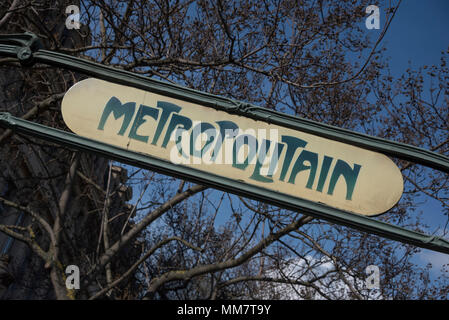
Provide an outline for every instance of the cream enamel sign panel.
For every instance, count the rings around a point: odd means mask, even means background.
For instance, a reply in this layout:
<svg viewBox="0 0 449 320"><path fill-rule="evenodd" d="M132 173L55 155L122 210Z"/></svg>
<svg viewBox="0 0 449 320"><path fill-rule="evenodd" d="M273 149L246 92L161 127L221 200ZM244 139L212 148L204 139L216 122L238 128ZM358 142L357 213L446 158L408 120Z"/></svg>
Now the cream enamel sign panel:
<svg viewBox="0 0 449 320"><path fill-rule="evenodd" d="M402 174L396 165L384 155L277 125L264 122L134 88L90 78L76 84L68 90L62 102L62 115L67 126L75 133L82 136L185 166L300 198L322 203L340 209L365 215L375 215L383 213L395 205L402 195L403 187Z"/></svg>

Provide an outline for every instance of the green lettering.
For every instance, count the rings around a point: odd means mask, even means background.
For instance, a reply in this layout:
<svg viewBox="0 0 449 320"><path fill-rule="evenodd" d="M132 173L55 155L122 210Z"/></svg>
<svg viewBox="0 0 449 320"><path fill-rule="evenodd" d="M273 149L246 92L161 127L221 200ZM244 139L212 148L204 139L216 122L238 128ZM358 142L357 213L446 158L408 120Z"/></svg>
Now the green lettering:
<svg viewBox="0 0 449 320"><path fill-rule="evenodd" d="M244 134L237 137L234 142L233 147L233 167L243 170L245 170L248 165L256 155L258 147L258 143L257 139L253 136L248 134ZM240 148L247 144L249 149L248 151L248 155L242 163L238 163L237 158Z"/></svg>
<svg viewBox="0 0 449 320"><path fill-rule="evenodd" d="M130 102L122 104L119 99L115 97L111 97L111 98L107 103L105 107L98 126L98 130L104 130L105 123L111 113L112 113L116 121L120 117L124 116L124 120L123 120L121 128L118 133L118 135L123 135L125 131L126 131L133 116L135 111L135 107L136 103L134 102Z"/></svg>
<svg viewBox="0 0 449 320"><path fill-rule="evenodd" d="M333 171L330 182L328 192L329 195L332 195L334 191L336 183L341 175L343 176L346 182L347 187L346 200L352 200L352 196L361 166L362 165L354 164L354 168L352 168L345 162L341 160L338 160Z"/></svg>
<svg viewBox="0 0 449 320"><path fill-rule="evenodd" d="M295 152L298 148L302 148L306 146L307 142L301 139L295 137L289 136L285 136L283 135L281 140L287 144L287 148L286 153L283 164L280 176L280 181L284 181L287 172Z"/></svg>
<svg viewBox="0 0 449 320"><path fill-rule="evenodd" d="M144 142L148 142L148 136L142 136L137 134L137 130L142 124L146 122L145 116L150 116L156 121L158 116L159 110L154 108L149 107L145 105L140 105L140 106L135 118L129 134L129 138L137 140Z"/></svg>
<svg viewBox="0 0 449 320"><path fill-rule="evenodd" d="M167 145L173 132L176 128L184 130L189 130L192 126L192 120L189 118L181 115L175 114L173 114L173 115L167 129L162 145L163 148L166 148ZM176 142L175 142L178 147L178 151L179 149L179 144L182 138L181 134L177 133L176 138L177 136ZM185 157L187 157L187 156L183 154L180 149L180 153Z"/></svg>
<svg viewBox="0 0 449 320"><path fill-rule="evenodd" d="M288 182L294 184L297 174L302 171L306 170L310 170L309 177L305 188L311 189L312 188L316 173L317 170L318 156L316 153L305 150L303 150L297 159L294 165ZM304 165L305 160L306 161L310 162L310 166Z"/></svg>
<svg viewBox="0 0 449 320"><path fill-rule="evenodd" d="M317 188L316 190L320 192L322 192L324 186L329 170L331 164L333 160L333 158L332 157L324 156L319 178Z"/></svg>
<svg viewBox="0 0 449 320"><path fill-rule="evenodd" d="M264 182L273 182L272 176L275 169L281 153L283 149L284 145L276 142L274 149L273 154L270 160L270 164L267 176L262 176L260 172L271 144L271 140L266 140L264 139L261 147L259 151L259 155L257 160L253 174L250 178L257 181Z"/></svg>
<svg viewBox="0 0 449 320"><path fill-rule="evenodd" d="M174 104L168 102L158 101L157 106L157 107L162 109L162 113L160 117L156 131L151 144L156 145L168 119L171 113L178 113L182 108Z"/></svg>
<svg viewBox="0 0 449 320"><path fill-rule="evenodd" d="M219 138L216 139L217 141L214 148L211 159L214 162L217 157L221 148L226 137L231 138L235 138L238 134L239 128L234 122L228 121L217 121L216 123L218 124L219 128Z"/></svg>
<svg viewBox="0 0 449 320"><path fill-rule="evenodd" d="M190 155L201 158L207 151L211 146L212 148L212 143L215 139L217 135L215 127L212 124L200 122L193 128L190 137ZM200 151L195 149L195 143L197 139L202 133L206 133L207 137L207 141Z"/></svg>

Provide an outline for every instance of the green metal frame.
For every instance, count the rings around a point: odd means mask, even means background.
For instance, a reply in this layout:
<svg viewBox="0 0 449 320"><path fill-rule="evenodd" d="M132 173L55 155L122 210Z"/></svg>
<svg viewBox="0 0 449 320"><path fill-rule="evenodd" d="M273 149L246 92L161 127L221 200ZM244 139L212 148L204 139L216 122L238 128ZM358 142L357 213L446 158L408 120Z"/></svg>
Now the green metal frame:
<svg viewBox="0 0 449 320"><path fill-rule="evenodd" d="M63 54L42 49L39 40L34 34L26 33L17 35L0 35L0 56L15 57L25 66L30 66L35 63L42 63L75 71L100 79L195 103L227 112L275 124L382 153L391 156L421 164L444 172L449 173L449 158L443 155L413 146L371 136L288 115L249 104L167 83L109 67L93 62ZM449 254L449 241L440 237L432 236L409 230L364 216L337 209L318 203L278 193L274 191L219 176L138 153L66 132L27 121L12 116L7 113L0 113L0 126L9 128L19 133L27 134L73 148L93 153L128 164L157 171L161 173L182 178L218 189L266 202L291 210L303 212L305 214L405 243L432 250Z"/></svg>

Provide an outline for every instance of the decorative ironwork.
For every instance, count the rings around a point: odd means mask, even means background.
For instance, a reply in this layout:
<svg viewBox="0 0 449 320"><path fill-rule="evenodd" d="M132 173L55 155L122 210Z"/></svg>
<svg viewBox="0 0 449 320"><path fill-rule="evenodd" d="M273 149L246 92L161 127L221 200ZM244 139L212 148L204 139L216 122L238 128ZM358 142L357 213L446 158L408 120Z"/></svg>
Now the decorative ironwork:
<svg viewBox="0 0 449 320"><path fill-rule="evenodd" d="M75 71L100 79L137 88L232 113L272 123L341 142L420 164L449 174L449 157L421 148L368 135L300 118L226 98L167 83L64 54L41 49L40 43L37 37L30 33L15 35L0 35L0 56L15 57L26 67L36 63L42 63ZM181 167L169 162L86 138L14 117L7 113L0 113L0 126L12 129L18 133L27 134L73 148L93 153L125 163L139 167L151 169L168 175L172 175L229 192L238 194L312 216L405 243L449 254L449 241L439 237L427 235L360 215L332 208L325 205L278 193L260 187L254 186L187 167Z"/></svg>

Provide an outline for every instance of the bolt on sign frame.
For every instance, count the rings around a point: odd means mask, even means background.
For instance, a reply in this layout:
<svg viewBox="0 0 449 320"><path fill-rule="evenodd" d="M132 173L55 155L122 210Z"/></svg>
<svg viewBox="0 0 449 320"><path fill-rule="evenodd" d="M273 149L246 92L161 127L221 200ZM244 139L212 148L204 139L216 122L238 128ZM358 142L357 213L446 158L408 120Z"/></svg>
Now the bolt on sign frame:
<svg viewBox="0 0 449 320"><path fill-rule="evenodd" d="M249 104L167 83L64 54L43 50L38 37L31 33L0 35L0 56L16 58L25 67L29 67L36 63L41 63L57 67L70 69L95 78L192 103L271 124L281 126L309 134L369 150L416 163L444 172L449 174L449 158L443 155L413 146L363 134L311 121ZM449 254L449 241L441 237L423 234L358 214L294 196L280 193L258 186L184 166L180 166L168 161L67 132L20 119L2 111L0 115L0 126L11 129L15 132L30 135L72 148L100 155L120 162L170 175L264 202L352 228L423 248Z"/></svg>

